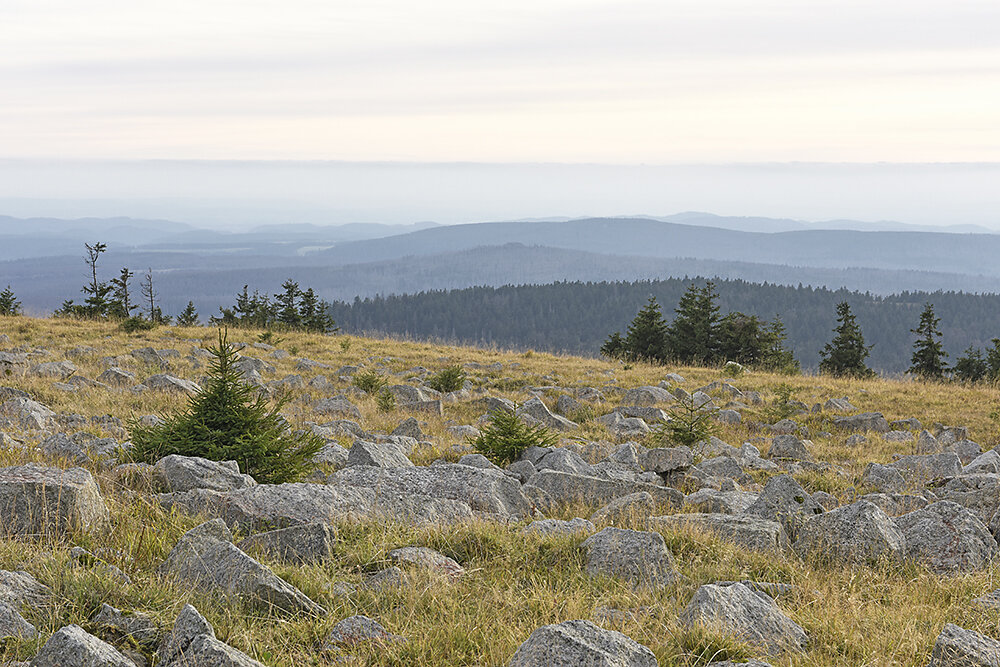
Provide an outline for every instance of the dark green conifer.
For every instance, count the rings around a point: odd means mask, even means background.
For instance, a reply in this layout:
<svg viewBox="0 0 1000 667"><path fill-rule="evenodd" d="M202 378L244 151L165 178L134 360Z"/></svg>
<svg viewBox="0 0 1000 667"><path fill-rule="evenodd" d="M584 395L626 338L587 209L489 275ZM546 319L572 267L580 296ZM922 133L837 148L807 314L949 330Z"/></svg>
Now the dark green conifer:
<svg viewBox="0 0 1000 667"><path fill-rule="evenodd" d="M914 344L914 350L908 372L927 380L943 380L946 370L944 359L947 355L940 340L942 334L939 329L940 319L935 316L932 304L927 302L921 314L918 326L910 331L918 336Z"/></svg>
<svg viewBox="0 0 1000 667"><path fill-rule="evenodd" d="M837 305L838 325L834 330L835 337L820 353L821 359L819 367L821 373L837 376L868 377L875 373L864 363L870 353L871 346L865 345L863 334L848 304L845 300Z"/></svg>

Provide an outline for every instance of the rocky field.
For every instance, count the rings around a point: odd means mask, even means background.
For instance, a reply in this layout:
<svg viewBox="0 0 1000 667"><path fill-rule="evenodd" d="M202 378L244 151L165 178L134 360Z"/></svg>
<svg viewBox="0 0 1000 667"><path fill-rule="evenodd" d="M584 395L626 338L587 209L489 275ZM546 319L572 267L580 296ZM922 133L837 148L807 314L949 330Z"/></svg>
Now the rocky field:
<svg viewBox="0 0 1000 667"><path fill-rule="evenodd" d="M996 538L1000 530L1000 390L886 379L855 381L701 368L632 367L578 358L338 336L283 334L266 345L256 331L234 331L243 379L268 397L289 396L282 412L290 430L312 432L325 442L301 482L260 484L233 463L172 455L150 464L131 460L130 423L150 424L182 408L206 381L215 329L166 327L129 337L110 324L0 317L0 664L79 666L389 665L649 667L655 665L1000 665L1000 587ZM473 450L471 442L499 409L558 434L558 447L531 447L515 462L500 468ZM711 416L715 434L687 448L664 440L656 426L685 404ZM464 388L443 395L425 384L435 373L457 364L466 372ZM373 371L386 383L391 402L358 388Z"/></svg>

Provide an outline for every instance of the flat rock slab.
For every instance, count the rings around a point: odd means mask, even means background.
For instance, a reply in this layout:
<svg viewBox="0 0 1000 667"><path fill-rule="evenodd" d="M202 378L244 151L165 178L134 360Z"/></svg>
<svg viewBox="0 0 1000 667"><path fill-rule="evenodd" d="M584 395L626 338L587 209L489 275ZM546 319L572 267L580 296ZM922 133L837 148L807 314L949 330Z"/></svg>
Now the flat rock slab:
<svg viewBox="0 0 1000 667"><path fill-rule="evenodd" d="M770 653L775 654L788 650L803 650L808 643L808 638L804 630L781 611L772 599L738 583L725 586L708 584L700 587L681 616L681 624L687 627L700 626L709 630L732 635L741 640L763 647Z"/></svg>
<svg viewBox="0 0 1000 667"><path fill-rule="evenodd" d="M678 578L673 557L660 533L648 531L638 531L608 527L593 535L583 542L582 546L586 551L586 572L592 576L604 576L627 580L638 586L663 587L673 584Z"/></svg>
<svg viewBox="0 0 1000 667"><path fill-rule="evenodd" d="M236 461L222 462L214 461L199 457L192 457L177 455L169 455L156 462L153 469L154 479L169 492L181 492L201 488L219 491L225 491L248 487L256 484L252 477L241 474Z"/></svg>
<svg viewBox="0 0 1000 667"><path fill-rule="evenodd" d="M603 629L587 620L571 620L557 624L543 626L535 630L517 650L509 662L507 667L656 667L658 663L652 651L619 632Z"/></svg>
<svg viewBox="0 0 1000 667"><path fill-rule="evenodd" d="M554 509L557 505L577 503L603 506L618 498L644 491L650 494L659 505L672 508L679 508L683 502L684 495L675 489L639 482L627 482L547 470L543 470L532 476L525 485L525 493L531 493L534 488L542 493L532 496L536 503L554 505L545 509Z"/></svg>
<svg viewBox="0 0 1000 667"><path fill-rule="evenodd" d="M578 517L571 520L549 519L542 519L536 520L522 529L522 534L535 534L548 537L559 537L568 536L589 535L595 532L596 528L592 522Z"/></svg>
<svg viewBox="0 0 1000 667"><path fill-rule="evenodd" d="M246 599L251 602L266 607L272 607L291 613L308 613L318 615L325 613L323 609L297 589L275 575L270 569L256 561L233 544L228 529L221 519L216 519L191 530L182 537L160 567L160 572L196 586L217 590Z"/></svg>
<svg viewBox="0 0 1000 667"><path fill-rule="evenodd" d="M787 534L780 523L757 517L741 516L717 513L693 513L650 517L647 526L652 529L704 531L720 539L755 550L779 553L789 551L790 543Z"/></svg>
<svg viewBox="0 0 1000 667"><path fill-rule="evenodd" d="M63 469L28 464L0 469L0 534L29 535L67 534L77 530L92 532L103 530L109 525L109 513L91 472L81 468Z"/></svg>

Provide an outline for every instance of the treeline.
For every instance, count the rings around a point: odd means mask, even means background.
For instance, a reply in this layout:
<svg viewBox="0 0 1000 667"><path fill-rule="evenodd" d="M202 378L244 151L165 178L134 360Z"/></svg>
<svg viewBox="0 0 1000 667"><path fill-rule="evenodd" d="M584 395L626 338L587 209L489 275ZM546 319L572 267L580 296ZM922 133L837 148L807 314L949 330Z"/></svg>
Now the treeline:
<svg viewBox="0 0 1000 667"><path fill-rule="evenodd" d="M597 356L610 331L624 331L639 310L654 296L660 304L677 304L692 283L703 285L705 280L689 278L634 282L564 282L545 285L476 287L458 290L423 292L411 295L355 299L352 303L334 302L329 313L344 331L353 333L376 332L415 338L431 338L478 345L563 352ZM911 331L928 301L933 304L940 323L944 349L957 361L968 348L987 350L1000 334L1000 295L977 295L955 292L909 292L888 296L821 288L750 283L742 280L725 280L715 282L721 316L736 311L768 321L779 315L787 333L787 344L805 369L817 369L822 351L837 324L837 304L847 301L870 347L869 366L881 372L903 373L910 367L914 335Z"/></svg>

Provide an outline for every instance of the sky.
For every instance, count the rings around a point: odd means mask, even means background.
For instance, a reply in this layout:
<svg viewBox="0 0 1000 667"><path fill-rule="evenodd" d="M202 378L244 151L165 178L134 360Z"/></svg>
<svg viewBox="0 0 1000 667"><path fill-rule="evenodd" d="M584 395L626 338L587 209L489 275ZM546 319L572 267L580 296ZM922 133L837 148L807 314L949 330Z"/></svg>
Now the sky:
<svg viewBox="0 0 1000 667"><path fill-rule="evenodd" d="M512 0L490 3L467 0L170 0L2 0L0 14L0 158L39 160L310 160L507 163L690 164L798 162L897 163L1000 162L1000 4L994 0Z"/></svg>

